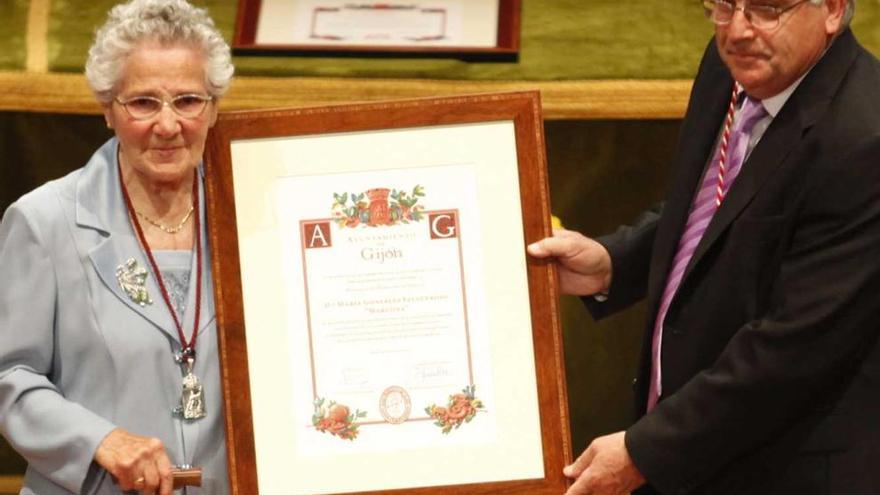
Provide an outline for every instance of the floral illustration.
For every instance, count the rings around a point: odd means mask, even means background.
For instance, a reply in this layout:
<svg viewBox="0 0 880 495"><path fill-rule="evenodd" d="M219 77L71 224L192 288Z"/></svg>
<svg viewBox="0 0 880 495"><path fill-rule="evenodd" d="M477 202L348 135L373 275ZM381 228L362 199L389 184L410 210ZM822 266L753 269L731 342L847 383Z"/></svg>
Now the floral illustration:
<svg viewBox="0 0 880 495"><path fill-rule="evenodd" d="M423 217L424 206L417 204L420 198L425 197L424 188L417 184L410 193L402 190L383 188L374 188L358 194L354 193L333 194L334 200L332 207L333 218L340 227L379 226L420 221Z"/></svg>
<svg viewBox="0 0 880 495"><path fill-rule="evenodd" d="M461 393L450 395L446 407L434 405L429 406L425 410L427 414L436 420L434 424L442 429L442 434L448 434L453 428L457 429L464 423L468 423L475 417L478 412L484 410L484 406L482 402L475 397L475 386L471 385L464 388Z"/></svg>
<svg viewBox="0 0 880 495"><path fill-rule="evenodd" d="M367 413L359 410L352 413L348 407L332 401L325 405L325 398L317 398L314 403L314 412L312 418L313 425L318 431L329 433L342 439L349 440L354 440L358 435L358 424L354 422L356 419L365 417Z"/></svg>

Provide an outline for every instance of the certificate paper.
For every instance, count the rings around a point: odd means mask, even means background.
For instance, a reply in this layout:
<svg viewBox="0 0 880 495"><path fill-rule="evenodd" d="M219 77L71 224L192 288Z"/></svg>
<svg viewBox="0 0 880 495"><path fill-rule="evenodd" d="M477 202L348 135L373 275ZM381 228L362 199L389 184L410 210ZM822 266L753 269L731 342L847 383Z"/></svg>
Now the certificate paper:
<svg viewBox="0 0 880 495"><path fill-rule="evenodd" d="M272 110L222 115L213 129L206 155L208 205L226 415L230 479L236 493L282 495L355 494L486 495L493 493L556 495L567 485L560 469L570 460L560 334L556 317L555 278L548 266L526 258L525 244L550 232L537 93L512 93L290 110Z"/></svg>
<svg viewBox="0 0 880 495"><path fill-rule="evenodd" d="M390 451L465 443L489 443L495 436L489 339L482 272L466 268L483 266L474 168L465 164L408 169L280 178L277 183L278 210L282 225L282 251L298 255L286 257L285 279L304 281L289 285L291 353L309 348L309 358L290 362L295 387L292 408L300 425L298 451L303 456Z"/></svg>

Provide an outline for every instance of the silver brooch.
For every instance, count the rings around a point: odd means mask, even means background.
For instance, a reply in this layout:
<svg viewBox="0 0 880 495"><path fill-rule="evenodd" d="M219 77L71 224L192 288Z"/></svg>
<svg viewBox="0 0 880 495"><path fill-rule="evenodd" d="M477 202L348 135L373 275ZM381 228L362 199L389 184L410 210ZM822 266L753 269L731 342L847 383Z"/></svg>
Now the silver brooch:
<svg viewBox="0 0 880 495"><path fill-rule="evenodd" d="M129 258L125 263L117 267L116 272L116 276L120 287L129 297L134 302L142 307L154 303L146 289L146 279L148 275L148 271L138 265L136 258Z"/></svg>

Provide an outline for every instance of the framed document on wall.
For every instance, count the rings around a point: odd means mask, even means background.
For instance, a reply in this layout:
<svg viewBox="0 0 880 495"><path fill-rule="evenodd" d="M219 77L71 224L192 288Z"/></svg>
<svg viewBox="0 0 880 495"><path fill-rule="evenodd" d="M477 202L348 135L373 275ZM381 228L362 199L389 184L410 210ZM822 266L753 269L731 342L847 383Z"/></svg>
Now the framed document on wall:
<svg viewBox="0 0 880 495"><path fill-rule="evenodd" d="M513 493L558 495L568 485L560 470L571 458L555 274L552 265L526 257L525 245L551 233L540 101L536 91L296 109L223 113L210 133L206 154L208 211L226 413L230 476L235 494L303 494L398 493L415 495Z"/></svg>
<svg viewBox="0 0 880 495"><path fill-rule="evenodd" d="M339 0L239 0L239 5L233 47L239 53L280 52L347 55L390 54L402 55L471 57L509 59L517 57L519 46L521 0L413 0L382 2Z"/></svg>

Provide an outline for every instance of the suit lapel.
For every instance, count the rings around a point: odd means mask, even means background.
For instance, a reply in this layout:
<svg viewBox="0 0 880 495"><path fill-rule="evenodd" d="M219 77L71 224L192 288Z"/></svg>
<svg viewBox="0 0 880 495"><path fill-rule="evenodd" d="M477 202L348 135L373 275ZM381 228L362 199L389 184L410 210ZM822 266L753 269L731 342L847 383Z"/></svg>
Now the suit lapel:
<svg viewBox="0 0 880 495"><path fill-rule="evenodd" d="M127 240L117 234L95 247L89 254L93 266L107 289L132 311L138 314L171 337L174 341L178 340L176 329L170 314L162 297L154 276L135 239L129 235ZM138 267L147 269L149 274L146 280L145 287L152 300L151 304L140 305L136 303L124 292L119 283L116 272L123 263L132 258L136 260Z"/></svg>
<svg viewBox="0 0 880 495"><path fill-rule="evenodd" d="M142 317L176 341L177 333L172 319L163 301L152 272L147 277L145 286L154 303L142 306L133 301L121 288L117 275L117 269L129 259L134 258L140 268L150 269L131 227L119 186L118 166L116 156L117 142L115 138L107 142L96 154L84 170L76 189L76 223L80 228L93 229L102 233L103 240L88 252L93 267L106 288L128 308Z"/></svg>
<svg viewBox="0 0 880 495"><path fill-rule="evenodd" d="M758 192L762 185L770 175L796 147L801 138L801 126L794 118L782 123L784 117L781 112L768 129L743 166L739 175L716 213L707 227L693 255L683 276L685 281L696 264L701 260L708 250L718 238L739 215Z"/></svg>

